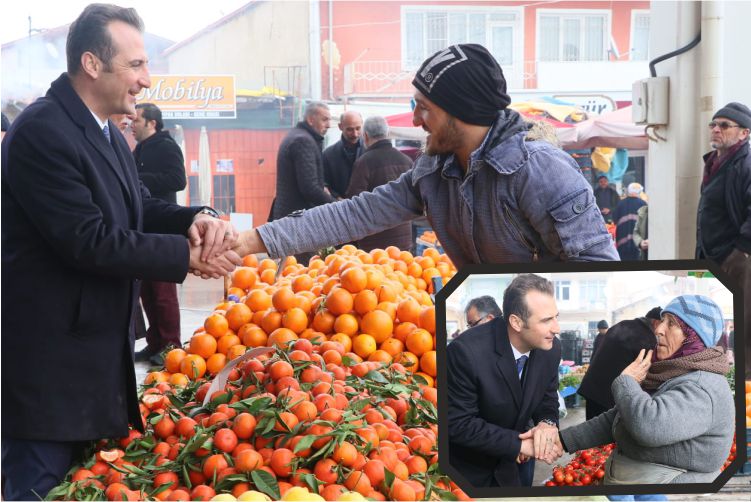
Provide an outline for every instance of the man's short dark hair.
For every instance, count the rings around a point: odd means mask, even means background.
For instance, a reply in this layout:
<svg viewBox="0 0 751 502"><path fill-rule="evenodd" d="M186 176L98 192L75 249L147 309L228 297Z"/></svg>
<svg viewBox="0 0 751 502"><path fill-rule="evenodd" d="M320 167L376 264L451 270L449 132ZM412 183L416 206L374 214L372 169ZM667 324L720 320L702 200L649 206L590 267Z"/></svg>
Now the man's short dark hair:
<svg viewBox="0 0 751 502"><path fill-rule="evenodd" d="M480 316L492 315L496 318L502 317L502 311L493 297L488 295L472 298L466 306L464 311L465 317L471 308L474 308Z"/></svg>
<svg viewBox="0 0 751 502"><path fill-rule="evenodd" d="M111 60L115 54L115 50L109 30L109 24L114 21L121 21L130 25L143 32L143 22L134 8L125 8L109 4L89 4L70 26L66 43L67 70L70 75L76 75L81 67L81 57L83 53L90 52L97 56L103 62L105 71L111 71Z"/></svg>
<svg viewBox="0 0 751 502"><path fill-rule="evenodd" d="M608 329L609 327L609 326L606 320L600 320L597 325L597 329Z"/></svg>
<svg viewBox="0 0 751 502"><path fill-rule="evenodd" d="M554 297L554 292L553 283L547 279L534 274L520 274L514 278L504 292L503 301L503 310L507 319L512 315L518 316L525 324L529 318L530 314L528 306L526 302L526 294L531 291L537 291Z"/></svg>
<svg viewBox="0 0 751 502"><path fill-rule="evenodd" d="M152 103L140 103L136 105L136 110L142 110L142 117L147 121L155 121L155 127L157 132L160 132L163 128L162 112L159 107L158 107Z"/></svg>

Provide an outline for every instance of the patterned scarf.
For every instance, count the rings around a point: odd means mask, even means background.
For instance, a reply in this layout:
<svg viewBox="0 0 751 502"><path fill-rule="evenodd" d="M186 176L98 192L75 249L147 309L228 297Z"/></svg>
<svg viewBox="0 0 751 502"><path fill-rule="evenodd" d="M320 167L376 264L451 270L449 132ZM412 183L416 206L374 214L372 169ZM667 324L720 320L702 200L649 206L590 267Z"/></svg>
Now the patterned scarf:
<svg viewBox="0 0 751 502"><path fill-rule="evenodd" d="M723 349L719 347L713 347L681 357L656 362L651 365L648 373L645 379L642 383L642 388L648 391L654 391L663 383L671 379L693 371L705 371L724 375L729 371L730 367Z"/></svg>

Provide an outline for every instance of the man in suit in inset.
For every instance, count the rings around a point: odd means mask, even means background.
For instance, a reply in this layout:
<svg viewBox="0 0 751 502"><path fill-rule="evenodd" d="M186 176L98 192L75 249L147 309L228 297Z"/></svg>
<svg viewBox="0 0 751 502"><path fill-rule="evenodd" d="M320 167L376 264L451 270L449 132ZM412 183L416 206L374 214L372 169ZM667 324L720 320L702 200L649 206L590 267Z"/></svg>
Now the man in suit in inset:
<svg viewBox="0 0 751 502"><path fill-rule="evenodd" d="M533 274L523 274L514 278L503 294L503 316L470 329L447 346L449 463L473 487L522 486L523 461L535 455L531 439L521 440L519 435L527 430L530 420L537 427L558 428L558 369L561 353L560 343L556 336L560 330L552 282Z"/></svg>
<svg viewBox="0 0 751 502"><path fill-rule="evenodd" d="M135 164L124 137L108 117L120 113L135 115L135 97L150 84L147 55L143 42L143 23L135 10L104 4L91 4L70 26L66 47L68 71L53 82L46 96L29 105L16 119L2 142L2 365L2 467L4 500L38 500L62 480L78 453L93 439L127 437L130 424L143 431L133 362L135 313L141 280L182 282L189 271L205 277L223 277L242 261L230 248L237 236L229 224L210 216L211 208L184 208L152 197L139 181Z"/></svg>

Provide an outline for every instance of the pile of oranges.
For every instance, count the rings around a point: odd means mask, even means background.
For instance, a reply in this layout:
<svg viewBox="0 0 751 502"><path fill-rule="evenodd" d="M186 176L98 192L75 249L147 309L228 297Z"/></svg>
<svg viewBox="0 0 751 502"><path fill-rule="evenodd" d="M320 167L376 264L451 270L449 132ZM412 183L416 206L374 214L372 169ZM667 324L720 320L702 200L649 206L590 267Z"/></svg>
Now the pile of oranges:
<svg viewBox="0 0 751 502"><path fill-rule="evenodd" d="M399 362L428 386L435 386L436 368L435 333L435 310L431 296L434 277L445 283L457 272L448 257L429 247L418 257L394 247L366 252L348 244L324 258L314 257L306 268L289 256L279 270L276 262L268 258L260 261L253 254L244 258L244 266L233 272L227 300L219 305L192 337L187 347L174 349L166 354L164 371L148 374L146 383L166 381L175 385L184 385L207 374L215 375L231 360L241 355L250 348L275 345L282 346L300 338L316 342L333 341L342 344L345 357L356 361ZM326 356L326 363L341 361L334 352Z"/></svg>
<svg viewBox="0 0 751 502"><path fill-rule="evenodd" d="M145 434L131 428L128 438L100 441L84 463L50 494L49 499L170 500L418 500L449 498L467 499L466 494L438 470L436 390L435 313L432 298L434 277L445 283L457 272L447 257L429 248L418 258L396 248L366 252L347 245L324 258L314 257L306 267L288 257L279 268L274 260L248 256L232 276L227 299L218 305L184 347L167 352L164 371L148 373L142 389L140 407ZM232 360L257 347L273 347L269 355L246 358L230 370L225 388L213 393L204 405L213 377Z"/></svg>
<svg viewBox="0 0 751 502"><path fill-rule="evenodd" d="M451 498L466 499L465 493L438 471L436 389L418 381L400 362L358 361L346 357L342 344L329 340L317 344L300 337L283 348L275 348L271 354L249 358L230 370L226 386L210 395L206 406L202 406L212 383L203 379L188 382L184 387L165 382L154 382L143 389L140 407L146 434L131 430L128 438L101 441L85 462L51 493L50 499L81 500L269 500L423 500Z"/></svg>

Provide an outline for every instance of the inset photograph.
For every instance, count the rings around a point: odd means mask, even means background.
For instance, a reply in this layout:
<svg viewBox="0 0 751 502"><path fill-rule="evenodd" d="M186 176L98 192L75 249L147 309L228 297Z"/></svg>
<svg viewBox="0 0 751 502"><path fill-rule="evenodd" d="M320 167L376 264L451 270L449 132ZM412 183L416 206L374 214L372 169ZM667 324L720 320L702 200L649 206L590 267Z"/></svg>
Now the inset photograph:
<svg viewBox="0 0 751 502"><path fill-rule="evenodd" d="M592 272L591 267L566 266L571 271L528 273L461 273L437 296L439 364L440 468L473 497L531 494L529 490L561 494L652 494L716 492L745 461L745 439L742 340L735 338L736 318L741 323L740 300L710 269L694 267L703 262L661 262L665 264L690 264L688 269Z"/></svg>

